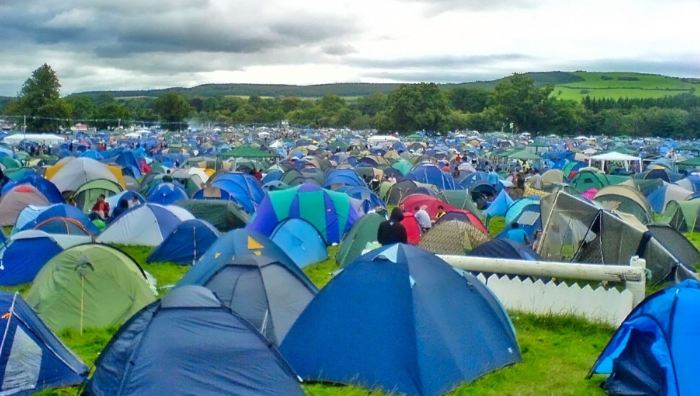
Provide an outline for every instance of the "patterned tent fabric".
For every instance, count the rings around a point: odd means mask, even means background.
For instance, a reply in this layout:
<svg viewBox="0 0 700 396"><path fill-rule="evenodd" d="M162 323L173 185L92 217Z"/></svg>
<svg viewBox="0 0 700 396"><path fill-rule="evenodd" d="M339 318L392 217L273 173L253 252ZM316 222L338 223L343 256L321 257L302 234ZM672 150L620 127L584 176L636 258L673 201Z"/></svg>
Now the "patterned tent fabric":
<svg viewBox="0 0 700 396"><path fill-rule="evenodd" d="M472 225L462 221L452 220L437 224L424 235L419 245L429 251L438 254L449 254L462 255L470 251L481 244L488 241L488 236Z"/></svg>

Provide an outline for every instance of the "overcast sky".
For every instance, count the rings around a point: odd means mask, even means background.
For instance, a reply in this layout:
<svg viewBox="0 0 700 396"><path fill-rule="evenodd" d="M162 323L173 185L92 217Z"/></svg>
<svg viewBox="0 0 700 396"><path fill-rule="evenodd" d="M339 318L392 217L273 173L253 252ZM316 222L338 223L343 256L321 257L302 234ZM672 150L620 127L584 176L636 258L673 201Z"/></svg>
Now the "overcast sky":
<svg viewBox="0 0 700 396"><path fill-rule="evenodd" d="M0 95L15 95L32 70L47 62L57 71L63 86L62 94L86 90L111 89L142 89L215 83L268 83L309 84L341 82L462 82L502 77L513 72L561 70L634 71L700 77L700 0L359 0L345 1L321 0L10 0L0 2Z"/></svg>

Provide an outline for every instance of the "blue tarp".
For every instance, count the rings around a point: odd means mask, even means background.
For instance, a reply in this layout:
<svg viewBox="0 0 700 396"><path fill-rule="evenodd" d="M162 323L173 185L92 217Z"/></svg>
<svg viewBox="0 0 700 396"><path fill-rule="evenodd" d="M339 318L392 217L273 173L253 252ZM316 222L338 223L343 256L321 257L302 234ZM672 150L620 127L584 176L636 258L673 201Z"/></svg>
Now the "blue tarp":
<svg viewBox="0 0 700 396"><path fill-rule="evenodd" d="M275 349L245 320L224 306L210 290L196 286L188 286L174 289L161 300L148 306L136 314L117 332L96 362L96 370L86 389L87 393L93 395L174 395L186 393L196 395L248 394L261 395L304 395L293 373Z"/></svg>
<svg viewBox="0 0 700 396"><path fill-rule="evenodd" d="M397 244L377 249L361 257L348 266L325 286L299 317L282 344L281 351L294 370L304 379L358 385L370 389L378 388L389 393L415 395L441 395L463 382L471 381L489 372L520 360L519 350L509 318L497 300L479 280L466 273L459 273L435 255L413 246Z"/></svg>

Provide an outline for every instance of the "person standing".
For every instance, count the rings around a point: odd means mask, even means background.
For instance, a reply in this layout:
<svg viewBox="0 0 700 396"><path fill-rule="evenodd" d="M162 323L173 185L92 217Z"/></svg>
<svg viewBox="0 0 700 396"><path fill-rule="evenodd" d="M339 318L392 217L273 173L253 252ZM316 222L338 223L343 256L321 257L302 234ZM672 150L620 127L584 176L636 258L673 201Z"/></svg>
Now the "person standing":
<svg viewBox="0 0 700 396"><path fill-rule="evenodd" d="M426 210L427 207L424 205L416 208L414 215L423 233L427 232L432 226L432 222L429 215Z"/></svg>
<svg viewBox="0 0 700 396"><path fill-rule="evenodd" d="M380 223L377 233L377 241L382 245L387 245L397 243L407 243L407 233L405 227L400 223L404 218L401 208L395 207L392 211L389 219Z"/></svg>

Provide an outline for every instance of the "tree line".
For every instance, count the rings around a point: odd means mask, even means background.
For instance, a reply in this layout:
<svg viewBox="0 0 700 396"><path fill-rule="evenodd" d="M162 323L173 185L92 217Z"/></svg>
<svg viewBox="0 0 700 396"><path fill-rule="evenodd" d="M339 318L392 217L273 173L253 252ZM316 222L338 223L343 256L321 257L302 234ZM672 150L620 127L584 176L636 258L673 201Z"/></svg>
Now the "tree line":
<svg viewBox="0 0 700 396"><path fill-rule="evenodd" d="M523 74L516 74L499 82L493 90L459 87L445 90L433 83L405 84L386 94L378 93L356 98L345 98L334 95L326 95L317 99L304 99L296 97L220 96L188 98L175 92L167 92L156 98L115 98L109 95L60 97L60 84L55 72L47 65L41 65L24 84L17 98L4 106L3 114L7 116L27 116L27 131L53 131L77 121L82 121L100 129L126 126L134 122L160 123L168 129L181 129L187 122L224 125L239 124L274 124L285 120L294 125L314 127L348 127L354 129L375 129L409 134L419 130L436 132L471 129L482 131L496 130L567 135L590 134L652 136L700 137L700 99L690 93L656 99L598 99L586 97L580 102L554 98L551 86L538 87L533 79Z"/></svg>

